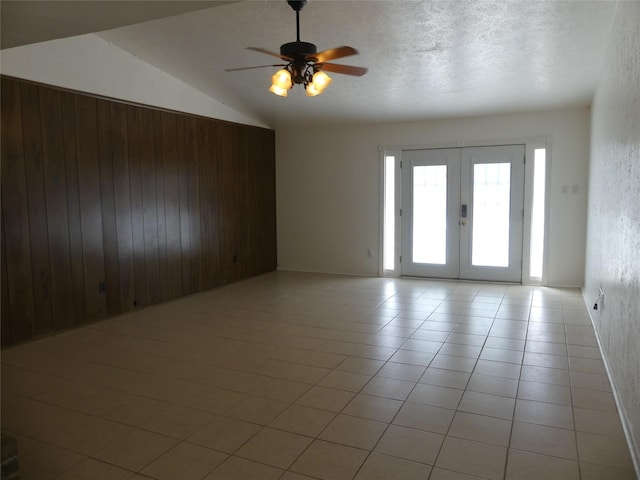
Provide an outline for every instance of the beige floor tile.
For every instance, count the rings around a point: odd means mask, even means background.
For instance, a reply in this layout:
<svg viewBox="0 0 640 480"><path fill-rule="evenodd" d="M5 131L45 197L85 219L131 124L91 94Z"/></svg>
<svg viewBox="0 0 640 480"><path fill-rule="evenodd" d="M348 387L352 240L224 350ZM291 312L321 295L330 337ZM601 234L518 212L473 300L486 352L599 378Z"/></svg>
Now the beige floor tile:
<svg viewBox="0 0 640 480"><path fill-rule="evenodd" d="M577 461L577 451L575 433L574 431L526 423L514 422L511 439L510 447L514 449L559 457Z"/></svg>
<svg viewBox="0 0 640 480"><path fill-rule="evenodd" d="M571 371L575 371L592 373L599 374L606 374L604 363L602 359L597 359L577 357L569 357L569 363Z"/></svg>
<svg viewBox="0 0 640 480"><path fill-rule="evenodd" d="M574 387L611 392L611 385L606 374L591 373L587 372L575 371L571 370L571 385Z"/></svg>
<svg viewBox="0 0 640 480"><path fill-rule="evenodd" d="M477 480L481 478L481 477L474 476L441 468L435 467L432 471L431 476L428 478L431 480Z"/></svg>
<svg viewBox="0 0 640 480"><path fill-rule="evenodd" d="M628 445L624 438L581 432L577 432L578 454L581 462L603 465L625 469L633 469L633 464L630 455Z"/></svg>
<svg viewBox="0 0 640 480"><path fill-rule="evenodd" d="M214 449L231 454L233 453L263 428L258 425L234 419L223 417L219 417L191 436L188 441L202 446Z"/></svg>
<svg viewBox="0 0 640 480"><path fill-rule="evenodd" d="M211 472L229 456L226 454L193 444L183 442L177 445L143 469L141 473L148 475L159 480L171 480L179 478L182 480L200 480L209 473Z"/></svg>
<svg viewBox="0 0 640 480"><path fill-rule="evenodd" d="M261 397L251 397L242 401L237 405L228 411L225 416L256 424L266 425L276 418L287 407L287 403L282 401Z"/></svg>
<svg viewBox="0 0 640 480"><path fill-rule="evenodd" d="M91 459L87 459L70 469L60 476L55 480L85 480L89 479L94 480L121 480L130 479L133 475L131 471L125 470L106 463Z"/></svg>
<svg viewBox="0 0 640 480"><path fill-rule="evenodd" d="M571 406L571 389L567 386L536 382L520 381L518 387L517 397L520 399L544 402Z"/></svg>
<svg viewBox="0 0 640 480"><path fill-rule="evenodd" d="M426 404L445 408L454 409L458 406L464 390L462 390L426 384L417 384L407 399L410 402Z"/></svg>
<svg viewBox="0 0 640 480"><path fill-rule="evenodd" d="M391 362L387 362L378 372L377 376L412 382L416 382L421 378L427 368L422 366Z"/></svg>
<svg viewBox="0 0 640 480"><path fill-rule="evenodd" d="M354 392L360 391L367 383L371 378L371 376L343 371L334 370L322 379L318 384L320 386Z"/></svg>
<svg viewBox="0 0 640 480"><path fill-rule="evenodd" d="M567 345L564 343L542 342L540 341L527 341L525 349L527 352L538 353L543 353L547 354L556 355L567 356ZM558 326L558 331L562 331L561 330Z"/></svg>
<svg viewBox="0 0 640 480"><path fill-rule="evenodd" d="M460 389L464 389L467 385L470 378L470 373L444 369L429 367L419 381L421 383L436 385L440 386Z"/></svg>
<svg viewBox="0 0 640 480"><path fill-rule="evenodd" d="M290 432L313 437L317 437L331 421L335 417L335 413L324 410L298 405L293 405L289 407L268 425L274 428Z"/></svg>
<svg viewBox="0 0 640 480"><path fill-rule="evenodd" d="M358 357L347 357L344 361L337 366L335 370L365 375L374 375L384 364L384 362L380 360L376 360Z"/></svg>
<svg viewBox="0 0 640 480"><path fill-rule="evenodd" d="M513 379L517 380L520 378L521 368L521 364L490 360L480 359L477 363L476 367L474 370L474 374L479 374L489 376L494 376L502 378Z"/></svg>
<svg viewBox="0 0 640 480"><path fill-rule="evenodd" d="M402 349L399 349L389 360L396 363L402 363L427 367L431 363L435 356L434 353Z"/></svg>
<svg viewBox="0 0 640 480"><path fill-rule="evenodd" d="M177 440L158 434L142 430L135 430L133 433L117 441L95 454L94 458L135 472L140 470L166 452L178 443Z"/></svg>
<svg viewBox="0 0 640 480"><path fill-rule="evenodd" d="M339 445L319 440L315 440L289 469L294 472L304 474L317 478L325 480L348 480L352 479L367 457L367 451L343 445Z"/></svg>
<svg viewBox="0 0 640 480"><path fill-rule="evenodd" d="M445 437L441 435L430 432L394 425L391 424L375 448L376 452L398 457L426 464L433 465Z"/></svg>
<svg viewBox="0 0 640 480"><path fill-rule="evenodd" d="M320 439L339 444L370 450L373 448L387 427L386 423L340 414L329 424L319 437Z"/></svg>
<svg viewBox="0 0 640 480"><path fill-rule="evenodd" d="M515 421L539 424L554 427L569 429L574 429L573 409L568 406L518 399L516 403L514 418Z"/></svg>
<svg viewBox="0 0 640 480"><path fill-rule="evenodd" d="M488 375L483 375L475 372L471 377L466 390L502 396L515 398L518 388L518 381L510 378L506 378Z"/></svg>
<svg viewBox="0 0 640 480"><path fill-rule="evenodd" d="M19 472L21 480L48 480L53 479L84 461L86 457L70 451L49 445L46 445L26 455L19 457Z"/></svg>
<svg viewBox="0 0 640 480"><path fill-rule="evenodd" d="M180 439L184 439L215 418L213 414L143 398L138 397L115 409L104 417L108 419Z"/></svg>
<svg viewBox="0 0 640 480"><path fill-rule="evenodd" d="M272 399L287 402L293 402L311 388L311 384L280 379L272 379L266 384L251 393L257 396L261 396Z"/></svg>
<svg viewBox="0 0 640 480"><path fill-rule="evenodd" d="M232 456L225 461L210 474L206 476L203 480L275 480L280 478L283 472L281 469L234 456Z"/></svg>
<svg viewBox="0 0 640 480"><path fill-rule="evenodd" d="M570 386L570 380L569 371L564 369L549 368L531 365L523 365L520 378L521 381L526 381L566 386Z"/></svg>
<svg viewBox="0 0 640 480"><path fill-rule="evenodd" d="M456 412L447 435L451 436L481 442L504 447L508 447L511 431L511 421L493 417L462 412Z"/></svg>
<svg viewBox="0 0 640 480"><path fill-rule="evenodd" d="M580 480L580 474L577 461L564 459L530 452L525 452L511 449L509 450L506 475L505 480L534 480L547 479Z"/></svg>
<svg viewBox="0 0 640 480"><path fill-rule="evenodd" d="M429 366L435 368L439 368L469 373L473 371L477 360L473 358L459 357L450 355L438 354L433 359Z"/></svg>
<svg viewBox="0 0 640 480"><path fill-rule="evenodd" d="M481 354L482 348L481 346L470 345L466 344L452 343L446 342L438 352L438 354L443 355L455 356L464 357L477 360Z"/></svg>
<svg viewBox="0 0 640 480"><path fill-rule="evenodd" d="M432 467L424 464L386 455L376 453L372 453L367 459L359 471L354 480L422 480L427 479Z"/></svg>
<svg viewBox="0 0 640 480"><path fill-rule="evenodd" d="M462 411L501 418L509 420L513 419L513 415L515 404L515 399L499 396L469 391L465 391L459 404L458 409Z"/></svg>
<svg viewBox="0 0 640 480"><path fill-rule="evenodd" d="M522 352L524 351L525 344L525 340L519 340L515 339L505 338L494 336L488 336L485 343L485 347L490 348L495 348L511 350ZM493 324L495 325L498 320Z"/></svg>
<svg viewBox="0 0 640 480"><path fill-rule="evenodd" d="M90 419L82 426L61 436L55 442L58 446L86 455L92 455L97 452L100 451L123 438L135 432L138 428L94 417Z"/></svg>
<svg viewBox="0 0 640 480"><path fill-rule="evenodd" d="M446 434L455 414L455 410L447 409L430 405L407 402L406 401L393 420L394 424L412 428L415 428L441 434Z"/></svg>
<svg viewBox="0 0 640 480"><path fill-rule="evenodd" d="M313 479L315 478L304 475L289 471L288 471L284 473L284 475L278 480L315 480Z"/></svg>
<svg viewBox="0 0 640 480"><path fill-rule="evenodd" d="M588 410L589 409L574 408L575 429L580 432L584 432L623 438L624 434L620 418L617 412L610 411Z"/></svg>
<svg viewBox="0 0 640 480"><path fill-rule="evenodd" d="M475 475L491 479L502 479L506 458L506 448L468 440L450 437L446 437L436 462L436 466L466 474Z"/></svg>
<svg viewBox="0 0 640 480"><path fill-rule="evenodd" d="M549 368L564 369L569 369L568 356L552 355L543 353L525 352L523 361L523 365L529 365Z"/></svg>
<svg viewBox="0 0 640 480"><path fill-rule="evenodd" d="M300 405L301 405L333 412L340 412L349 402L354 396L354 392L351 392L318 386L314 386L295 402Z"/></svg>
<svg viewBox="0 0 640 480"><path fill-rule="evenodd" d="M595 390L576 387L572 387L572 400L574 408L583 408L593 410L606 411L613 412L617 410L614 398L612 392L607 392Z"/></svg>
<svg viewBox="0 0 640 480"><path fill-rule="evenodd" d="M267 427L252 438L239 449L234 455L276 467L287 469L304 450L311 443L312 439L304 436Z"/></svg>
<svg viewBox="0 0 640 480"><path fill-rule="evenodd" d="M392 420L402 405L403 401L364 394L357 394L351 401L341 412L348 415L389 423Z"/></svg>
<svg viewBox="0 0 640 480"><path fill-rule="evenodd" d="M92 415L101 416L125 404L131 400L131 396L124 393L92 386L85 384L80 384L69 382L60 387L46 392L37 397L41 400L51 404Z"/></svg>
<svg viewBox="0 0 640 480"><path fill-rule="evenodd" d="M401 349L429 353L437 353L443 346L443 341L435 341L423 339L419 339L412 336L412 338L407 339L403 344Z"/></svg>
<svg viewBox="0 0 640 480"><path fill-rule="evenodd" d="M602 465L580 462L581 480L638 480L634 469L623 469Z"/></svg>
<svg viewBox="0 0 640 480"><path fill-rule="evenodd" d="M505 362L508 363L521 364L523 356L523 353L519 351L508 349L504 349L485 346L482 351L480 355L480 359L484 360Z"/></svg>
<svg viewBox="0 0 640 480"><path fill-rule="evenodd" d="M375 376L370 381L362 390L360 393L399 400L405 400L416 385L414 382L410 382L377 376Z"/></svg>

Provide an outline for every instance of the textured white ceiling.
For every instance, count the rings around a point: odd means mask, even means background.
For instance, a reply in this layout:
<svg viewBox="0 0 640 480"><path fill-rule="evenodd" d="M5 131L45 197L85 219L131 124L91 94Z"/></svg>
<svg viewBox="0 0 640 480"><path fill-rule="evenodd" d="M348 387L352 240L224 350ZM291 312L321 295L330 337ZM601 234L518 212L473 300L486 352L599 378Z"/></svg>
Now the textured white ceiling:
<svg viewBox="0 0 640 480"><path fill-rule="evenodd" d="M284 0L237 2L102 32L102 38L240 111L275 127L284 123L371 122L400 121L567 107L590 104L602 64L606 40L616 6L612 1L534 0L432 1L375 0L361 1L310 0L301 13L301 40L315 43L319 50L345 45L357 48L361 54L334 62L369 67L369 72L363 78L332 74L334 81L323 95L309 99L297 85L286 99L269 93L270 77L278 69L273 67L237 72L224 72L228 68L279 63L279 59L244 49L248 46L261 47L278 53L281 44L295 40L295 14ZM125 9L127 2L112 2Z"/></svg>

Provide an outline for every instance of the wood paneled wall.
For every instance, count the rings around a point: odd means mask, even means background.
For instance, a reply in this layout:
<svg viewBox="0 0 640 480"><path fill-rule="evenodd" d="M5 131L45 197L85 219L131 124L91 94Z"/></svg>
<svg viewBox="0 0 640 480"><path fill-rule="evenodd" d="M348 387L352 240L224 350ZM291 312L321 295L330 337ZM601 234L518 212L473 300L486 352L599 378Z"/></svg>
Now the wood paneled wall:
<svg viewBox="0 0 640 480"><path fill-rule="evenodd" d="M2 346L10 345L44 334L182 296L276 269L275 186L275 131L121 103L2 77L1 94L2 258L1 262Z"/></svg>

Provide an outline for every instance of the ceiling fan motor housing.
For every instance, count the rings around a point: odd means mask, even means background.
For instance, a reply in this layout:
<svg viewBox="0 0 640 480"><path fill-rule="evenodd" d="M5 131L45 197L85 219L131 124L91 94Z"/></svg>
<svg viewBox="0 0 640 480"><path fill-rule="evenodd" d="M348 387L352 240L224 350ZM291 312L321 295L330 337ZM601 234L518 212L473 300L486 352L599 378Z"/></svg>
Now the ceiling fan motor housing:
<svg viewBox="0 0 640 480"><path fill-rule="evenodd" d="M287 0L287 2L291 7L294 10L298 12L304 7L307 2L307 0Z"/></svg>

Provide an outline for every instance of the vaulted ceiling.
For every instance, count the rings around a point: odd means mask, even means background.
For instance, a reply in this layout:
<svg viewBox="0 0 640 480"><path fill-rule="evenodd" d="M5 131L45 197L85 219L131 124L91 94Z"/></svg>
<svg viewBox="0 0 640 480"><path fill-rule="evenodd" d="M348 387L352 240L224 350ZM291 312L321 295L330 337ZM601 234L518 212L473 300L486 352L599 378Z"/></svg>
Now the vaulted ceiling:
<svg viewBox="0 0 640 480"><path fill-rule="evenodd" d="M319 50L345 45L355 47L361 54L334 62L368 67L368 73L361 77L332 74L334 81L323 95L309 98L297 85L286 99L269 93L270 80L277 66L229 73L224 69L280 63L279 59L244 48L251 46L278 52L280 45L296 39L295 14L284 0L226 2L210 1L159 2L153 1L111 2L96 1L60 2L2 1L2 48L60 37L95 32L103 39L174 76L231 107L269 124L344 122L390 122L560 108L589 105L599 78L616 1L516 0L448 1L396 0L310 0L300 14L301 40L315 43Z"/></svg>

